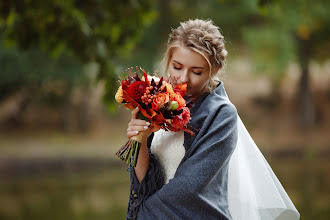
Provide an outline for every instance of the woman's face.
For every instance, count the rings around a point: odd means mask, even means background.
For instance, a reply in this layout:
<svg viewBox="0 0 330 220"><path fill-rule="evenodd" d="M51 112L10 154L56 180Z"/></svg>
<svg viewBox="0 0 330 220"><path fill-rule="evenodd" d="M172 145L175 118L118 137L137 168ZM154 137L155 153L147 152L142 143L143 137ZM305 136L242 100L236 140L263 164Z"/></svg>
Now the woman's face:
<svg viewBox="0 0 330 220"><path fill-rule="evenodd" d="M202 94L208 90L207 88L209 80L209 74L210 68L208 63L202 55L192 50L185 47L177 47L172 50L172 55L170 61L169 67L170 77L174 85L187 83L187 90L186 95L191 95L197 98Z"/></svg>

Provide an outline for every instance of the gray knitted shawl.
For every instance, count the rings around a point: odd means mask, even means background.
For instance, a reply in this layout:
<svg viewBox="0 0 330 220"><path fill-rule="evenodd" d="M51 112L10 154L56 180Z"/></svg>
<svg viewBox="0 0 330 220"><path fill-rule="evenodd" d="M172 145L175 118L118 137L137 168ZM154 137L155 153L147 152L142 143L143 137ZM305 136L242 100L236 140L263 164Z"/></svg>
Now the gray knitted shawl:
<svg viewBox="0 0 330 220"><path fill-rule="evenodd" d="M185 155L180 164L173 179L170 180L168 184L164 185L164 180L159 162L155 156L149 150L150 160L150 166L143 180L139 183L135 175L133 167L129 167L131 182L131 189L127 215L127 219L142 219L146 220L165 219L231 219L228 207L227 187L228 179L228 165L230 157L236 146L237 140L237 111L233 104L229 101L222 82L213 92L200 97L191 109L191 118L190 125L196 129L194 137L186 133L184 139ZM152 136L148 140L148 147L150 147Z"/></svg>

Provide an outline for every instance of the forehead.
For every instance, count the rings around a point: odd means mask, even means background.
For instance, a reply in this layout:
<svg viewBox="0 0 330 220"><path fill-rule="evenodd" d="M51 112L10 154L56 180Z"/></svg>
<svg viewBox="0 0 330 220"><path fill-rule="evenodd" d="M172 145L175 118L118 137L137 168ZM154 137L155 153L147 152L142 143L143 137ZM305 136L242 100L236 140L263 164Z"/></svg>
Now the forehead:
<svg viewBox="0 0 330 220"><path fill-rule="evenodd" d="M171 61L175 61L185 66L192 67L198 67L209 68L208 62L206 60L202 55L198 53L191 49L184 47L181 46L173 48L172 52Z"/></svg>

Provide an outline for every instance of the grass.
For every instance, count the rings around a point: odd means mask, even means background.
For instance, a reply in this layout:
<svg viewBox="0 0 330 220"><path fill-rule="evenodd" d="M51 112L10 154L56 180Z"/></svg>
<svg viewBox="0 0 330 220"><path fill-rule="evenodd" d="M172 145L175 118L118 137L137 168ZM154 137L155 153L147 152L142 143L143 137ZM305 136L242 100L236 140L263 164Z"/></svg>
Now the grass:
<svg viewBox="0 0 330 220"><path fill-rule="evenodd" d="M0 219L6 220L27 219L46 219L50 220L61 219L124 219L125 217L129 193L129 185L128 174L123 166L113 167L105 169L100 169L84 172L73 172L67 171L60 173L52 173L43 175L19 177L4 179L0 182Z"/></svg>

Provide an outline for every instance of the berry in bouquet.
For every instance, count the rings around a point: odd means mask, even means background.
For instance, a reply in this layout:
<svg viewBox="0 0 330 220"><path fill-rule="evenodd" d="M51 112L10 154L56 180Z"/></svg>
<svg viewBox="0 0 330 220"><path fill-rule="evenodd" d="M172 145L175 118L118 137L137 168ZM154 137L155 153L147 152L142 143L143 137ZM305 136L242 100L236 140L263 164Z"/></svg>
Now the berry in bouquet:
<svg viewBox="0 0 330 220"><path fill-rule="evenodd" d="M193 132L187 125L190 119L190 112L185 99L183 98L188 86L180 84L174 86L162 77L157 77L146 74L145 70L141 69L144 75L140 75L140 70L137 66L135 72L133 72L133 68L126 69L126 76L121 79L121 84L115 96L116 101L123 104L123 106L131 110L139 108L138 118L148 121L152 125L157 126L164 130L176 132L183 130L194 136ZM119 158L126 162L136 166L140 147L142 142L147 138L148 132L142 130L138 135L131 137L129 141L123 146L119 150L116 154Z"/></svg>

